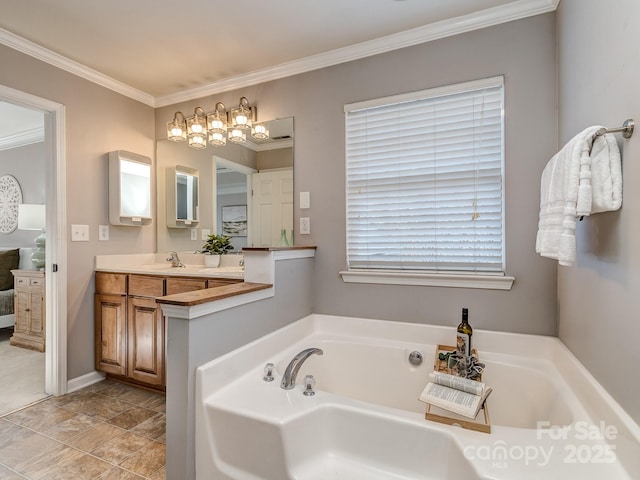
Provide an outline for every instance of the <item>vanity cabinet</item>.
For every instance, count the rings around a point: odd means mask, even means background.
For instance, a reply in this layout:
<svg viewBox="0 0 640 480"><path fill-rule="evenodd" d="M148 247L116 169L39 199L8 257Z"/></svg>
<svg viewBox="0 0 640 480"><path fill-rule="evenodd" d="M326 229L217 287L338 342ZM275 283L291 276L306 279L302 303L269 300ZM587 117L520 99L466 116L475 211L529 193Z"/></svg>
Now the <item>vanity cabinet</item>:
<svg viewBox="0 0 640 480"><path fill-rule="evenodd" d="M160 307L156 302L157 297L235 283L242 280L174 277L121 273L95 272L95 363L96 369L132 382L159 389L164 389L166 384L165 374L166 356L166 323Z"/></svg>
<svg viewBox="0 0 640 480"><path fill-rule="evenodd" d="M41 352L45 352L45 305L44 301L45 283L44 272L33 270L11 270L14 277L14 332L10 340L11 345L29 348Z"/></svg>

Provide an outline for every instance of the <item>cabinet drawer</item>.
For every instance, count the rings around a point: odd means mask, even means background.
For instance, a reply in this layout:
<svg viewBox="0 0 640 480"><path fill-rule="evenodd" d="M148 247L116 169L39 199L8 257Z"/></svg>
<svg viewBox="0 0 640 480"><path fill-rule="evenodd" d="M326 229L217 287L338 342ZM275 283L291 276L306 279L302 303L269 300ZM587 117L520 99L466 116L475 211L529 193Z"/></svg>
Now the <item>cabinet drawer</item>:
<svg viewBox="0 0 640 480"><path fill-rule="evenodd" d="M134 296L159 297L164 295L165 279L158 277L139 275L129 275L129 285L128 294Z"/></svg>
<svg viewBox="0 0 640 480"><path fill-rule="evenodd" d="M44 278L37 278L22 276L18 276L14 278L14 282L15 288L44 287Z"/></svg>
<svg viewBox="0 0 640 480"><path fill-rule="evenodd" d="M207 279L170 278L172 277L166 279L166 295L170 295L192 291L199 290L207 288Z"/></svg>
<svg viewBox="0 0 640 480"><path fill-rule="evenodd" d="M95 277L95 289L96 293L126 294L127 290L127 275L125 274L100 272L96 272Z"/></svg>

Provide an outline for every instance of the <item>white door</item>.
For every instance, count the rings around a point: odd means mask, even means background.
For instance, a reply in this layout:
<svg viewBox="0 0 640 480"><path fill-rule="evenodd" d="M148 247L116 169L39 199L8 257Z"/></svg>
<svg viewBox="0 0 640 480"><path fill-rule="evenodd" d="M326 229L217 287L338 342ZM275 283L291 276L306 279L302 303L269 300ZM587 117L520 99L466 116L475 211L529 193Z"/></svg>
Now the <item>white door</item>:
<svg viewBox="0 0 640 480"><path fill-rule="evenodd" d="M252 175L253 207L252 223L253 241L253 246L257 247L276 246L284 246L281 240L283 230L285 230L288 244L293 246L293 169L265 171Z"/></svg>

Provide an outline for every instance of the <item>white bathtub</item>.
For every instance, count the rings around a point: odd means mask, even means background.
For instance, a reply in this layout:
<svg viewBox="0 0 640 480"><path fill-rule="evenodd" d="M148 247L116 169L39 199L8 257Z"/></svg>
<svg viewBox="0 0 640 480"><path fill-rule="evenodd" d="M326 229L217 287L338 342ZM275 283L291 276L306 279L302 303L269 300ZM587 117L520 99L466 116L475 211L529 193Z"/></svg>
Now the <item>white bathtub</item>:
<svg viewBox="0 0 640 480"><path fill-rule="evenodd" d="M416 400L432 370L436 344L452 344L455 334L452 328L361 319L312 315L197 369L196 440L196 478L277 480L440 479L533 479L538 478L625 479L640 478L638 428L556 338L481 331L474 332L474 345L486 367L483 380L494 388L488 402L493 432L489 435L425 420L425 404ZM321 348L325 354L308 358L298 374L296 387L288 392L280 388L281 376L293 355L308 347ZM316 378L316 396L302 396L304 375L311 374ZM275 382L263 382L263 368L267 362L275 363ZM425 360L417 367L408 362L409 353L418 350Z"/></svg>

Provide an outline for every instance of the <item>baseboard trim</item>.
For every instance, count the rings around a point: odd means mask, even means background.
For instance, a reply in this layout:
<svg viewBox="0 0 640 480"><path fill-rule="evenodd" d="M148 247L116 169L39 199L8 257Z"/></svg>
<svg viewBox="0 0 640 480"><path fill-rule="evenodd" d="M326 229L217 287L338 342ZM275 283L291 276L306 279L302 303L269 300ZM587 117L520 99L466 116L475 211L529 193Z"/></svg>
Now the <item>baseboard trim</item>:
<svg viewBox="0 0 640 480"><path fill-rule="evenodd" d="M96 371L94 371L87 374L68 380L67 385L67 393L70 393L91 385L99 382L105 379L106 375L103 373Z"/></svg>

